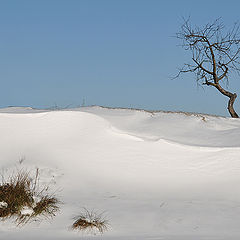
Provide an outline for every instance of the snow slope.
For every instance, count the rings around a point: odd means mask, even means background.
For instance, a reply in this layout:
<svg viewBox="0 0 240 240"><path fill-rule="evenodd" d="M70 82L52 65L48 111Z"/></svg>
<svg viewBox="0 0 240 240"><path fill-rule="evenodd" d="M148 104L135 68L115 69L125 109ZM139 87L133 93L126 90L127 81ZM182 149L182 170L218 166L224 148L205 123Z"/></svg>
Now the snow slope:
<svg viewBox="0 0 240 240"><path fill-rule="evenodd" d="M124 109L109 109L97 107L82 108L62 111L50 111L36 110L29 108L9 108L0 110L0 167L5 174L10 173L15 167L26 167L33 170L38 166L41 170L40 175L42 184L49 184L57 193L63 202L60 214L52 220L17 228L10 222L0 223L0 239L79 239L140 240L144 239L155 240L161 239L168 240L236 239L240 239L240 192L239 188L240 178L240 120L227 118L195 114L169 113L160 112L156 113ZM105 211L111 225L110 230L103 235L94 236L73 232L68 229L73 222L72 218L80 212L83 207L101 212ZM18 163L20 158L24 158L22 165Z"/></svg>

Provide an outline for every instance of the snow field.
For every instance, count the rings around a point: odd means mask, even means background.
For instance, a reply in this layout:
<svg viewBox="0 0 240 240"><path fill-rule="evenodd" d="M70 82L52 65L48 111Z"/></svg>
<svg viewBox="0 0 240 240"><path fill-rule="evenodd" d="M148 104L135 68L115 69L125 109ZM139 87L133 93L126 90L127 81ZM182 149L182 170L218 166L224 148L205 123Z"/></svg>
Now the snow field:
<svg viewBox="0 0 240 240"><path fill-rule="evenodd" d="M0 223L0 235L7 239L23 239L30 236L36 239L76 239L80 237L84 239L194 239L239 239L240 235L239 227L240 219L240 192L238 187L240 180L240 121L235 119L198 115L189 115L178 113L151 113L140 111L117 109L108 109L97 107L91 107L65 111L56 111L42 112L37 110L20 108L0 110L0 152L1 156L0 167L6 174L19 165L33 170L38 166L40 170L41 184L49 184L57 193L63 202L60 214L50 222L43 222L39 225L29 225L19 229L9 222ZM69 228L73 222L73 217L79 213L83 207L101 212L105 211L112 228L103 235L91 236L70 231ZM17 163L21 157L25 159L22 164Z"/></svg>

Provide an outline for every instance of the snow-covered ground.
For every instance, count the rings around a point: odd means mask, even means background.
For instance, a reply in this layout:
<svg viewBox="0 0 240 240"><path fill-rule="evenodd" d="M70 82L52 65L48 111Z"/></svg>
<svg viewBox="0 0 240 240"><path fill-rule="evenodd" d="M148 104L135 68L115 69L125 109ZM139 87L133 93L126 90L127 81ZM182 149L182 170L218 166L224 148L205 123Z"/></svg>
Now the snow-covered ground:
<svg viewBox="0 0 240 240"><path fill-rule="evenodd" d="M41 184L49 184L64 203L61 207L61 211L52 221L44 221L39 224L30 224L20 228L8 221L0 223L0 239L14 240L33 239L80 239L133 240L224 240L240 240L240 120L213 116L157 112L159 113L122 109L109 109L98 107L86 107L77 109L61 111L52 111L36 110L29 108L8 108L0 110L0 166L2 173L7 174L17 167L23 167L33 171L37 166L40 170L40 176ZM93 236L71 231L70 227L73 222L73 218L84 208L104 212L111 225L109 231L102 235ZM18 162L23 159L22 165Z"/></svg>

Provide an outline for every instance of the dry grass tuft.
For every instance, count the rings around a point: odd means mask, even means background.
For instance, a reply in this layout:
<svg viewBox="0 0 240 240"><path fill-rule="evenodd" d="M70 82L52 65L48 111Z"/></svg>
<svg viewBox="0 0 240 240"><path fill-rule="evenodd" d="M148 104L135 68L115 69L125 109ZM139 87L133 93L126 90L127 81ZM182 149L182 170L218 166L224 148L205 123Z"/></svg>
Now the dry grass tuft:
<svg viewBox="0 0 240 240"><path fill-rule="evenodd" d="M31 207L34 201L33 198L33 194L31 190L31 182L29 176L30 175L26 172L20 171L22 172L18 172L15 176L11 176L8 182L4 183L0 185L0 201L4 203L5 203L6 206L0 208L0 217L3 218L7 218L13 215L18 214L20 213L23 208L23 207L28 206L26 207Z"/></svg>
<svg viewBox="0 0 240 240"><path fill-rule="evenodd" d="M72 226L72 229L75 230L83 231L88 233L97 234L95 233L100 233L102 234L108 230L109 226L109 224L107 220L103 217L103 213L99 214L97 212L93 211L88 211L88 210L84 208L84 210L79 216L75 217L75 221Z"/></svg>
<svg viewBox="0 0 240 240"><path fill-rule="evenodd" d="M8 181L3 181L0 185L0 218L3 220L10 218L14 218L17 225L22 225L32 220L35 221L42 216L49 218L55 216L57 211L59 211L59 207L60 201L54 196L49 195L46 188L39 190L37 186L39 181L39 172L37 168L35 177L33 179L30 175L26 170L20 170L15 174L9 177Z"/></svg>
<svg viewBox="0 0 240 240"><path fill-rule="evenodd" d="M48 218L56 216L56 214L59 210L59 206L60 202L56 197L48 195L46 195L41 197L40 201L37 202L35 207L33 208L34 214L34 216L42 215Z"/></svg>

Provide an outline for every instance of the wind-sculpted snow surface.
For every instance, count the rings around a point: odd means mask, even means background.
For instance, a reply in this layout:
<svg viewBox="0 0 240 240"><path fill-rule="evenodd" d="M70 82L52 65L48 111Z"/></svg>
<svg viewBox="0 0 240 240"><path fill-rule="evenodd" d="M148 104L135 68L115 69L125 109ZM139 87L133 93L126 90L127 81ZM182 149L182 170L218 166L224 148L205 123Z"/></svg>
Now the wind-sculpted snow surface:
<svg viewBox="0 0 240 240"><path fill-rule="evenodd" d="M240 120L202 115L190 115L179 113L153 113L123 109L108 109L97 107L61 111L42 111L28 108L2 109L0 115L0 152L1 156L0 167L3 173L8 174L16 167L20 168L24 167L30 169L41 168L40 177L42 184L50 184L56 191L63 203L60 214L49 222L42 222L38 225L30 224L21 228L17 228L9 221L2 222L0 226L0 233L1 239L76 239L143 240L156 239L173 240L232 239L236 240L240 238L239 226L240 222L240 193L239 189L240 175ZM74 218L84 208L104 212L111 226L103 236L99 235L93 237L86 234L69 231Z"/></svg>
<svg viewBox="0 0 240 240"><path fill-rule="evenodd" d="M181 113L152 112L152 113L145 111L135 111L127 109L109 109L97 107L91 107L89 108L84 108L84 111L89 112L96 113L111 122L111 124L120 130L125 131L126 133L141 137L145 140L156 141L163 139L182 144L194 146L211 147L240 147L239 134L240 136L240 120L238 119L220 117L216 117L208 115Z"/></svg>

